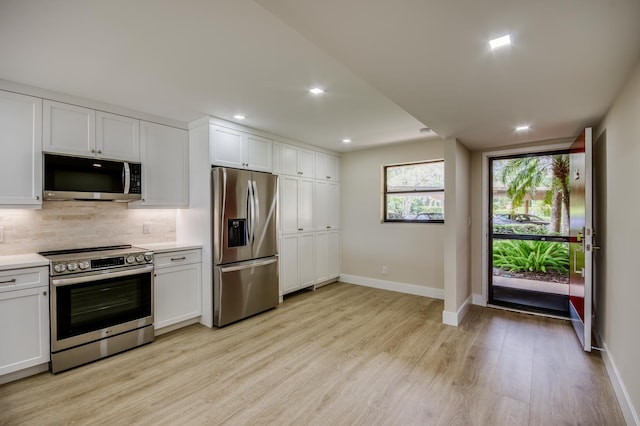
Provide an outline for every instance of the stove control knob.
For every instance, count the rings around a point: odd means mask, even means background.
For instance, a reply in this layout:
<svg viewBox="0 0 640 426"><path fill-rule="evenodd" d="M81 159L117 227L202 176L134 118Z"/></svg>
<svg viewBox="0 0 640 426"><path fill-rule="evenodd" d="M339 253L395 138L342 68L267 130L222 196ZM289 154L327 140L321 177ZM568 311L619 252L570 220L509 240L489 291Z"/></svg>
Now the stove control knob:
<svg viewBox="0 0 640 426"><path fill-rule="evenodd" d="M138 256L137 254L136 261L140 263L143 262L144 262L145 258L143 254L139 254Z"/></svg>
<svg viewBox="0 0 640 426"><path fill-rule="evenodd" d="M90 265L88 261L82 261L84 262L80 262L78 265L81 270L85 270L89 268Z"/></svg>
<svg viewBox="0 0 640 426"><path fill-rule="evenodd" d="M56 272L60 273L65 271L66 269L66 265L64 264L55 264L53 268L55 272Z"/></svg>
<svg viewBox="0 0 640 426"><path fill-rule="evenodd" d="M129 256L126 258L126 262L129 264L131 264L135 262L135 257L133 256Z"/></svg>
<svg viewBox="0 0 640 426"><path fill-rule="evenodd" d="M78 269L78 264L74 262L72 263L67 264L67 269L70 271L74 271Z"/></svg>
<svg viewBox="0 0 640 426"><path fill-rule="evenodd" d="M144 257L145 257L145 261L147 262L151 262L153 259L153 255L151 254L145 254Z"/></svg>

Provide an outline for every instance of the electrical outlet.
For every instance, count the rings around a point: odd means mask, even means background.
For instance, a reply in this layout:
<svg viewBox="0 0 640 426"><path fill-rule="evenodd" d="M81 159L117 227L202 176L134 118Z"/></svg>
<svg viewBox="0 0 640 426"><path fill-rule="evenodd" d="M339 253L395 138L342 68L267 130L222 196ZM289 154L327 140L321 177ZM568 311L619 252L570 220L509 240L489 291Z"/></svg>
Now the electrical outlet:
<svg viewBox="0 0 640 426"><path fill-rule="evenodd" d="M143 234L150 234L151 232L151 223L149 222L144 222L143 225Z"/></svg>
<svg viewBox="0 0 640 426"><path fill-rule="evenodd" d="M384 275L388 275L388 268L385 264L383 267L382 265L382 274Z"/></svg>
<svg viewBox="0 0 640 426"><path fill-rule="evenodd" d="M0 226L0 242L4 242L4 227L2 226Z"/></svg>

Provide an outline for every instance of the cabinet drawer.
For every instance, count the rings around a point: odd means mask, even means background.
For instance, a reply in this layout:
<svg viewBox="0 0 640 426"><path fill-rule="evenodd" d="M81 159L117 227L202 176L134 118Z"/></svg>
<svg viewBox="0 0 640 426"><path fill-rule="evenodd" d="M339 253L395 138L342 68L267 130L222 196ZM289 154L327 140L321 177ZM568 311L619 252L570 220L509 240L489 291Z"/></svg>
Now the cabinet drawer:
<svg viewBox="0 0 640 426"><path fill-rule="evenodd" d="M41 267L39 268L17 269L12 270L0 271L0 292L12 291L30 288L44 285L48 285L48 267Z"/></svg>
<svg viewBox="0 0 640 426"><path fill-rule="evenodd" d="M155 255L155 267L159 268L182 265L182 264L197 263L201 262L201 250L185 250L181 251L176 251L172 252L160 253Z"/></svg>

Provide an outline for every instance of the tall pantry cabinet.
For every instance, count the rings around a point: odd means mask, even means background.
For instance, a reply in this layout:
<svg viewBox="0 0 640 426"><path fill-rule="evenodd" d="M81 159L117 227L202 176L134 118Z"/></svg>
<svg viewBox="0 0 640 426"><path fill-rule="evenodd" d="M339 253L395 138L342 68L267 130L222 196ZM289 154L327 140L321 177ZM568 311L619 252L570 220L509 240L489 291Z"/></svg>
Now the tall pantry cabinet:
<svg viewBox="0 0 640 426"><path fill-rule="evenodd" d="M282 295L304 288L320 285L337 279L339 275L339 159L335 156L280 142L274 142L274 172L279 174L280 208L280 291Z"/></svg>

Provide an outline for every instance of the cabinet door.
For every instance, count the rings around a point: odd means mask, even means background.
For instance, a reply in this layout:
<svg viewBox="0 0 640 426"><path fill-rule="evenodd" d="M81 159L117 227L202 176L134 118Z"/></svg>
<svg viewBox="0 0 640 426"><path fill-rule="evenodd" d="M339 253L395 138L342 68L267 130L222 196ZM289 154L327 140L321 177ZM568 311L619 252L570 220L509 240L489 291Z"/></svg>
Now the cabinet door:
<svg viewBox="0 0 640 426"><path fill-rule="evenodd" d="M243 132L211 125L210 134L211 147L210 145L211 164L229 167L240 168L245 168L245 161L243 157L246 147L242 145L246 143Z"/></svg>
<svg viewBox="0 0 640 426"><path fill-rule="evenodd" d="M299 288L299 272L298 241L298 235L293 234L291 235L286 235L281 238L279 262L280 262L280 294L286 294Z"/></svg>
<svg viewBox="0 0 640 426"><path fill-rule="evenodd" d="M140 140L139 135L140 121L129 117L98 111L96 113L96 149L99 156L110 159L140 162Z"/></svg>
<svg viewBox="0 0 640 426"><path fill-rule="evenodd" d="M280 176L279 181L280 201L281 233L286 234L298 232L298 178L287 176Z"/></svg>
<svg viewBox="0 0 640 426"><path fill-rule="evenodd" d="M314 168L315 170L315 154L313 151L301 148L298 148L298 172L301 177L313 178L315 175Z"/></svg>
<svg viewBox="0 0 640 426"><path fill-rule="evenodd" d="M340 182L340 165L339 158L335 156L331 155L327 155L326 164L326 176L328 176L328 179L336 182Z"/></svg>
<svg viewBox="0 0 640 426"><path fill-rule="evenodd" d="M281 159L280 163L281 169L281 173L289 175L297 176L299 175L298 164L298 148L289 145L283 144L281 146Z"/></svg>
<svg viewBox="0 0 640 426"><path fill-rule="evenodd" d="M314 230L314 179L309 179L299 178L298 187L298 231L310 231Z"/></svg>
<svg viewBox="0 0 640 426"><path fill-rule="evenodd" d="M96 116L94 110L73 105L46 100L43 101L43 150L47 152L59 153L86 156L96 156L95 141L95 120Z"/></svg>
<svg viewBox="0 0 640 426"><path fill-rule="evenodd" d="M42 99L6 92L0 91L0 144L0 205L41 205L42 182Z"/></svg>
<svg viewBox="0 0 640 426"><path fill-rule="evenodd" d="M141 122L141 150L143 173L142 187L143 195L139 206L187 207L189 203L188 190L189 179L188 170L188 135L186 130L179 129L154 123Z"/></svg>
<svg viewBox="0 0 640 426"><path fill-rule="evenodd" d="M316 152L315 157L315 173L316 179L326 180L339 181L339 158L332 155Z"/></svg>
<svg viewBox="0 0 640 426"><path fill-rule="evenodd" d="M272 141L269 139L254 135L248 134L246 136L247 140L246 142L247 146L246 161L247 167L251 170L267 172L272 172Z"/></svg>
<svg viewBox="0 0 640 426"><path fill-rule="evenodd" d="M329 278L328 273L328 263L327 232L320 232L316 233L315 240L315 265L316 283L319 283L325 281Z"/></svg>
<svg viewBox="0 0 640 426"><path fill-rule="evenodd" d="M326 220L325 229L338 229L340 226L340 210L339 206L340 192L340 187L338 183L334 182L327 182L326 189Z"/></svg>
<svg viewBox="0 0 640 426"><path fill-rule="evenodd" d="M48 286L42 286L23 290L9 291L0 293L0 340L1 344L0 357L0 376L9 373L49 362L50 357L49 336L49 305Z"/></svg>
<svg viewBox="0 0 640 426"><path fill-rule="evenodd" d="M331 279L339 277L340 272L340 233L337 231L327 232L326 242L327 256L327 279Z"/></svg>
<svg viewBox="0 0 640 426"><path fill-rule="evenodd" d="M328 225L327 216L327 211L328 207L327 202L327 187L328 183L325 181L315 180L315 229L318 231L325 231Z"/></svg>
<svg viewBox="0 0 640 426"><path fill-rule="evenodd" d="M300 288L308 287L315 283L315 234L311 233L307 233L299 235L299 278Z"/></svg>
<svg viewBox="0 0 640 426"><path fill-rule="evenodd" d="M156 269L154 284L154 328L158 329L200 316L201 312L201 263L173 267Z"/></svg>

